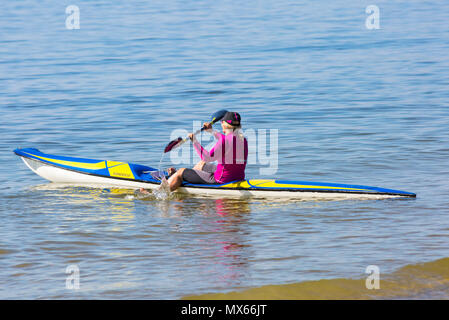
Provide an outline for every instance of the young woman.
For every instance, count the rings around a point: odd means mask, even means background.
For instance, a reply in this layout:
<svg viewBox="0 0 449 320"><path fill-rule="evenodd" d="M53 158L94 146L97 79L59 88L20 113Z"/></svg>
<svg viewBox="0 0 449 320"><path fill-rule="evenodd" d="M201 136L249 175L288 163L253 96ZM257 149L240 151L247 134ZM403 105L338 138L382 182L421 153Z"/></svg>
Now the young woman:
<svg viewBox="0 0 449 320"><path fill-rule="evenodd" d="M248 144L246 139L241 132L241 118L239 114L235 112L227 112L221 121L223 134L216 131L212 131L212 124L206 123L202 126L218 140L214 147L209 151L204 149L192 133L189 136L193 143L194 147L202 160L191 169L182 168L177 171L174 167L168 170L171 175L168 181L171 192L180 187L184 181L195 184L221 184L245 179L245 171L248 154ZM213 164L216 160L217 165Z"/></svg>

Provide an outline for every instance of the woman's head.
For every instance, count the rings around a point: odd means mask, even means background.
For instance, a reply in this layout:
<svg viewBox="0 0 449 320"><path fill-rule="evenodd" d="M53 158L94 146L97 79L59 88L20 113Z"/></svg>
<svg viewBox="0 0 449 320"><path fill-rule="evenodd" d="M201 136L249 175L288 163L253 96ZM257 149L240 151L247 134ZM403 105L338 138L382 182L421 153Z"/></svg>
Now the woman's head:
<svg viewBox="0 0 449 320"><path fill-rule="evenodd" d="M241 128L241 116L236 112L227 112L221 121L223 130L226 129L231 129L235 130L236 129Z"/></svg>
<svg viewBox="0 0 449 320"><path fill-rule="evenodd" d="M232 133L237 136L242 140L244 140L244 136L241 130L241 119L240 115L236 112L227 112L221 121L222 129L225 134Z"/></svg>

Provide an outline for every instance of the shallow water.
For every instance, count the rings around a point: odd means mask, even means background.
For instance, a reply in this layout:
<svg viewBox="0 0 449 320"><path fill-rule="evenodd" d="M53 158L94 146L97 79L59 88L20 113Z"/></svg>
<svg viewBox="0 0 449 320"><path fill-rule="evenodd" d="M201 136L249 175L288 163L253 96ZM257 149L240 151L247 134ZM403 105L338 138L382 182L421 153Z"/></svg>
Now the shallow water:
<svg viewBox="0 0 449 320"><path fill-rule="evenodd" d="M326 279L363 279L367 265L378 265L382 274L391 274L403 267L448 257L449 219L449 173L447 162L449 155L449 61L446 54L449 48L449 6L444 2L377 1L381 16L381 30L366 30L366 4L348 4L343 1L326 2L268 1L244 2L169 1L97 3L78 1L81 19L80 30L65 29L65 5L42 1L6 2L0 14L5 29L0 36L0 161L1 191L0 214L0 298L63 298L174 299L208 293L236 291L269 285L286 285ZM416 192L417 199L360 201L324 201L320 202L214 199L173 196L165 200L134 197L134 190L100 189L81 187L56 188L35 175L11 151L17 147L35 147L52 154L133 162L157 167L164 147L175 129L193 130L193 121L206 121L211 113L224 107L241 113L245 129L278 129L278 170L270 175L261 175L260 168L268 165L259 162L248 167L247 177L362 184ZM80 273L80 289L66 289L67 267L76 264ZM166 156L163 165L171 165ZM432 290L422 297L432 297Z"/></svg>
<svg viewBox="0 0 449 320"><path fill-rule="evenodd" d="M328 299L337 300L349 299L350 300L361 299L365 300L370 299L417 299L421 300L428 299L447 299L449 292L449 258L443 258L435 261L405 266L394 272L378 278L377 284L373 278L368 279L347 279L343 278L309 281L280 285L270 285L244 290L238 292L220 293L184 297L185 299L226 300L296 300L324 300Z"/></svg>

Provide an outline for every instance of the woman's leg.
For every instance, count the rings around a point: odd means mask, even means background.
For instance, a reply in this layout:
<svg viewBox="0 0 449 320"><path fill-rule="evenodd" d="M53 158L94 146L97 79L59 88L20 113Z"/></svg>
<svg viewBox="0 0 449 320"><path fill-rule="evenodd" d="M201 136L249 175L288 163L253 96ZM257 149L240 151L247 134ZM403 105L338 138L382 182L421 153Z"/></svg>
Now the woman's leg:
<svg viewBox="0 0 449 320"><path fill-rule="evenodd" d="M206 163L207 162L200 160L202 161L200 161L191 169L198 170L203 170L203 168Z"/></svg>
<svg viewBox="0 0 449 320"><path fill-rule="evenodd" d="M170 186L170 191L173 191L177 189L182 183L182 175L185 168L181 168L177 172L175 168L172 167L168 169L169 177L168 182ZM150 193L149 192L143 188L140 188L140 192L146 194Z"/></svg>
<svg viewBox="0 0 449 320"><path fill-rule="evenodd" d="M183 176L184 170L187 168L180 168L180 169L176 171L172 174L168 180L169 185L170 187L170 191L173 192L174 191L182 185L183 180ZM201 161L194 166L193 170L197 170L201 171L204 167L206 163L207 162ZM201 181L197 182L193 182L196 183L212 183L213 177L212 179L213 175L211 175L210 179L204 181L199 177ZM175 170L174 168L170 168L168 173L170 174L172 170L170 170L171 169ZM207 181L211 180L211 182Z"/></svg>
<svg viewBox="0 0 449 320"><path fill-rule="evenodd" d="M170 190L171 192L175 191L178 187L180 187L183 181L182 175L185 169L186 168L181 168L172 175L168 180L169 186L170 186Z"/></svg>

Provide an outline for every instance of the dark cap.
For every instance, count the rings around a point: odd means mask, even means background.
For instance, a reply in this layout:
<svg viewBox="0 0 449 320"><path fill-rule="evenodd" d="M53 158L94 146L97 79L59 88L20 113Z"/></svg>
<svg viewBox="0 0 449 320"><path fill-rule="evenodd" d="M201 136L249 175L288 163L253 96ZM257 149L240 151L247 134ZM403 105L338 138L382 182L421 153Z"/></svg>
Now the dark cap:
<svg viewBox="0 0 449 320"><path fill-rule="evenodd" d="M222 119L222 121L224 121L229 124L233 126L240 126L241 118L238 112L227 112Z"/></svg>

